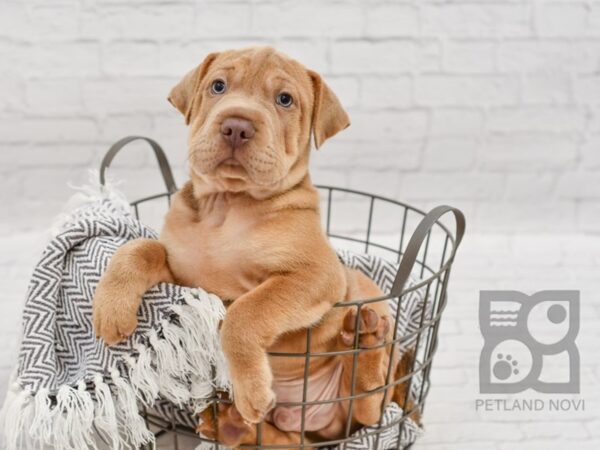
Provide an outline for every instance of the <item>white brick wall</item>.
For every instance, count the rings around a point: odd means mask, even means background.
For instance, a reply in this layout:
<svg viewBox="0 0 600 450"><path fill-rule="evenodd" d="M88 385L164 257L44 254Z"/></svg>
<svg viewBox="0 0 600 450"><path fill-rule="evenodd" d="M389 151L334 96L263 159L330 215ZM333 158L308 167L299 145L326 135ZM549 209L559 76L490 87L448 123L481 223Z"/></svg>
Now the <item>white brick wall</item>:
<svg viewBox="0 0 600 450"><path fill-rule="evenodd" d="M600 231L600 0L203 0L0 0L0 285L0 341L6 344L0 351L0 400L15 360L20 310L31 268L41 246L40 229L45 229L72 191L66 183L85 183L88 168L97 168L107 146L127 133L152 136L165 146L180 184L185 177L186 131L181 117L165 100L171 86L210 51L255 44L272 44L324 74L352 115L353 126L312 156L314 180L381 193L427 208L440 203L456 204L467 213L469 230L452 276L450 301L440 331L440 347L433 372L434 382L425 413L427 432L417 448L475 450L562 449L574 444L580 449L600 449L598 328L600 310L597 299L600 237L584 235ZM587 409L584 415L479 414L472 406L477 395L477 360L481 346L476 307L479 289L537 290L556 288L582 289L582 326L578 342L582 356L582 377ZM129 180L123 188L133 196L163 189L152 156L141 145L118 158L111 173ZM388 230L379 217L373 231ZM357 211L340 208L342 217Z"/></svg>
<svg viewBox="0 0 600 450"><path fill-rule="evenodd" d="M126 134L146 134L165 144L181 182L185 173L185 129L179 116L165 100L169 88L210 50L258 44L274 44L325 75L351 113L354 125L313 157L314 178L319 182L333 182L380 193L424 206L447 202L463 207L469 215L470 228L482 232L510 232L515 231L600 232L600 0L434 0L310 1L70 0L51 2L40 0L1 0L0 7L0 195L3 204L0 233L44 226L69 194L65 182L83 183L88 168L96 168L108 144ZM152 186L153 160L141 150L121 161L126 168L118 174L132 177L131 192Z"/></svg>

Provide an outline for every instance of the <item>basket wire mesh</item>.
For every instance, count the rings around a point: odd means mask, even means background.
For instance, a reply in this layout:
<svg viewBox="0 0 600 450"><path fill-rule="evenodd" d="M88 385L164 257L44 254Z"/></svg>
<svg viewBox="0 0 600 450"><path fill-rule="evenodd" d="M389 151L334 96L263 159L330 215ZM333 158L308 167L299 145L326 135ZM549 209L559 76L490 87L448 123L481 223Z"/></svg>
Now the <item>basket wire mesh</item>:
<svg viewBox="0 0 600 450"><path fill-rule="evenodd" d="M380 434L390 427L396 427L398 431L395 449L401 448L401 440L406 421L417 414L422 418L425 408L425 401L431 385L430 381L432 362L437 349L440 320L447 301L447 290L452 264L465 230L465 218L458 209L441 205L427 213L404 203L388 198L354 190L329 186L316 186L321 193L324 228L332 243L347 244L364 253L377 255L399 264L391 290L380 297L338 302L333 308L356 308L356 330L362 307L378 302L395 302L396 310L400 311L401 302L412 292L419 290L424 293L424 304L416 330L402 336L398 336L398 322L400 314L396 314L392 340L368 349L359 349L357 332L353 348L328 352L311 352L312 329L307 329L305 352L269 352L270 358L304 358L304 370L302 399L295 402L278 402L277 406L300 407L302 412L299 439L296 445L278 445L263 443L263 425L256 425L256 445L240 445L244 449L303 449L338 446L343 450L356 439L352 434L352 418L356 400L380 393L387 393L402 386L404 396L401 415L388 423L383 424L383 414L386 404L381 401L381 418L362 437L372 435L375 439L374 450L380 450ZM390 355L400 346L410 340L415 342L409 371L397 379L393 379L392 358L388 361L385 384L375 389L360 393L356 393L356 379L359 353L383 347L391 347ZM352 364L350 394L329 400L309 401L307 397L309 368L313 359L337 357L351 354ZM166 209L170 206L171 197L177 190L169 163L161 147L154 140L132 135L119 141L110 148L100 166L100 184L105 185L105 172L117 153L130 142L140 139L148 142L154 151L166 188L165 192L131 201L135 217L142 220L141 206L153 202L163 202ZM305 412L309 405L347 402L348 410L343 437L322 442L308 442ZM142 415L157 437L170 436L175 450L182 448L179 438L185 436L210 444L211 449L222 450L228 447L216 441L196 434L194 430L178 423L173 405L169 421L143 407ZM380 208L393 216L393 220L381 220L388 228L384 239L379 238L382 233L377 232L376 211ZM333 225L337 203L358 226L348 226L345 219L341 228ZM232 402L214 390L210 402L214 417L218 416L218 404ZM455 217L456 229L454 234L442 218L449 212ZM367 213L363 220L356 222L356 205L362 205ZM422 377L418 391L414 393L413 384L417 376Z"/></svg>

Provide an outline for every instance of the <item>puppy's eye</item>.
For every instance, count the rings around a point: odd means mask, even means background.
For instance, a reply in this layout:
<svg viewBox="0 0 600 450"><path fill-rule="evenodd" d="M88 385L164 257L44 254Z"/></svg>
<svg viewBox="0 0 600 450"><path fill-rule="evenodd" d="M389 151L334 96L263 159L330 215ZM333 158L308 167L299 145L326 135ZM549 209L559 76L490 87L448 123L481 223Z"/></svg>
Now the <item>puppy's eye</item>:
<svg viewBox="0 0 600 450"><path fill-rule="evenodd" d="M219 79L212 81L211 88L211 92L214 94L218 95L223 94L226 90L226 85L224 81L220 79Z"/></svg>
<svg viewBox="0 0 600 450"><path fill-rule="evenodd" d="M283 107L288 108L293 104L293 99L291 95L290 94L286 92L282 92L277 96L276 100L277 104L278 104Z"/></svg>

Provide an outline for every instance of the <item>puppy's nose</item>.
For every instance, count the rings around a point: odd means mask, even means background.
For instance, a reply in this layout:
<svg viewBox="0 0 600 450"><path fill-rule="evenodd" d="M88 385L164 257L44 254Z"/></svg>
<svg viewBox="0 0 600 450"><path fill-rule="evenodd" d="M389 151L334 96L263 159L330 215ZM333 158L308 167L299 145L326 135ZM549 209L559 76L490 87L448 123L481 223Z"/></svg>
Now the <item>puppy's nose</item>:
<svg viewBox="0 0 600 450"><path fill-rule="evenodd" d="M234 150L240 147L255 135L255 129L251 121L245 119L234 117L229 117L223 121L220 128L220 132L222 136L229 145Z"/></svg>

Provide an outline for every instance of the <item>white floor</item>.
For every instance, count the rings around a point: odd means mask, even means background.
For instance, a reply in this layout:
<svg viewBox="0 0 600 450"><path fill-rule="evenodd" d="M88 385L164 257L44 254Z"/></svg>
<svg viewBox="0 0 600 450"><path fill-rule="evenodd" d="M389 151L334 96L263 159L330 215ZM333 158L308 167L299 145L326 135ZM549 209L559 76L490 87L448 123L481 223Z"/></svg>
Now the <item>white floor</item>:
<svg viewBox="0 0 600 450"><path fill-rule="evenodd" d="M432 371L433 385L427 404L424 420L427 432L414 448L422 449L501 450L524 449L557 450L575 446L580 450L600 448L600 331L600 236L566 235L468 235L458 256L451 280L449 302L440 332L440 348ZM581 394L573 397L585 400L585 411L477 412L475 406L476 398L487 398L478 393L478 360L483 340L478 327L478 295L482 289L513 289L529 293L549 289L577 289L581 291L581 326L577 342L581 357ZM0 399L3 399L8 377L15 360L19 332L20 312L27 287L28 278L43 243L42 233L28 233L0 237L0 341ZM549 399L550 394L530 394L529 398ZM166 441L160 448L170 448ZM574 398L567 396L553 396L560 398Z"/></svg>

